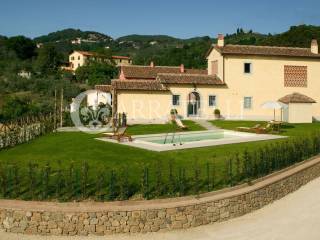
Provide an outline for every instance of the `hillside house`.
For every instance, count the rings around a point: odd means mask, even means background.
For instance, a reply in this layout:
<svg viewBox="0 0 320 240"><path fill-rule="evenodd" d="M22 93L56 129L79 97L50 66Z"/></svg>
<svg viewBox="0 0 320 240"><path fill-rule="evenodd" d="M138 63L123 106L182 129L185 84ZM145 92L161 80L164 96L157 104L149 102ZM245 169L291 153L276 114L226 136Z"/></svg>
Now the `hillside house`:
<svg viewBox="0 0 320 240"><path fill-rule="evenodd" d="M73 53L69 55L69 66L64 69L69 70L76 71L77 68L85 65L88 61L92 60L93 61L108 62L109 60L108 58L102 55L98 54L94 52L80 51L74 51ZM118 67L119 66L126 65L130 65L132 60L128 57L124 56L112 56L112 58Z"/></svg>

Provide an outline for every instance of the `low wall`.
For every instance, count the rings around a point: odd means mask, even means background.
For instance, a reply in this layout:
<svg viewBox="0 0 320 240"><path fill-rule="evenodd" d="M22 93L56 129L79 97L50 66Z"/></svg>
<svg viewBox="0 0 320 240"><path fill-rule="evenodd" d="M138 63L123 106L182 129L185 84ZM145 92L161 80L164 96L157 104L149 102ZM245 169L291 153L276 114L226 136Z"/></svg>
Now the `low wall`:
<svg viewBox="0 0 320 240"><path fill-rule="evenodd" d="M175 229L183 229L226 220L240 216L258 209L296 190L310 181L320 176L320 156L304 162L277 173L256 181L251 185L244 185L221 191L204 194L197 197L187 197L170 199L143 201L134 201L103 203L93 202L69 203L28 202L24 201L0 200L0 218L1 228L9 232L33 234L58 235L86 235L90 234L103 235L118 233L154 232Z"/></svg>

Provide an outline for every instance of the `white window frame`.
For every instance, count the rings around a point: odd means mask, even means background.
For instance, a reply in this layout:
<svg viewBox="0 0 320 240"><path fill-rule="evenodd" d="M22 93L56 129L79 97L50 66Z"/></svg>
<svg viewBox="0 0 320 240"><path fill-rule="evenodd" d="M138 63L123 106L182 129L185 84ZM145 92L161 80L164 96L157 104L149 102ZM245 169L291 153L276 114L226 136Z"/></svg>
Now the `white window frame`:
<svg viewBox="0 0 320 240"><path fill-rule="evenodd" d="M209 95L208 96L208 105L210 108L214 108L217 107L217 95L211 94ZM214 105L210 105L210 97L215 97L215 104Z"/></svg>
<svg viewBox="0 0 320 240"><path fill-rule="evenodd" d="M172 101L171 102L172 106L180 106L181 102L180 104L181 99L181 95L179 94L172 94ZM174 104L174 96L178 96L178 104Z"/></svg>
<svg viewBox="0 0 320 240"><path fill-rule="evenodd" d="M248 61L245 61L243 64L243 73L247 75L248 75L252 74L253 70L253 66L252 62ZM246 64L250 64L250 72L249 73L245 72L245 66Z"/></svg>
<svg viewBox="0 0 320 240"><path fill-rule="evenodd" d="M251 96L244 96L243 101L243 109L248 110L252 109L253 107L253 97ZM251 99L250 103L250 107L246 107L246 103L245 99L247 99L250 98Z"/></svg>

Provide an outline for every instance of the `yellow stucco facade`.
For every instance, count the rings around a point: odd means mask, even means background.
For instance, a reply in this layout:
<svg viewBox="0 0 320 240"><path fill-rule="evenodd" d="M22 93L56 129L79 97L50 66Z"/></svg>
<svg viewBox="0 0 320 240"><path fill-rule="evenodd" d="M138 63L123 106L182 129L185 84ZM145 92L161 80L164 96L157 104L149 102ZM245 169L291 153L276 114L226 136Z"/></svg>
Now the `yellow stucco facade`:
<svg viewBox="0 0 320 240"><path fill-rule="evenodd" d="M276 101L286 95L296 92L306 95L318 101L311 106L312 110L312 115L316 118L320 119L320 60L316 59L284 57L254 56L247 57L241 56L222 56L217 50L213 50L208 57L208 65L210 70L210 63L218 58L220 64L217 75L227 83L227 88L220 97L219 108L224 116L228 118L245 119L270 119L274 116L272 111L261 108L262 104L267 101ZM284 65L297 66L307 66L307 87L285 87L284 82ZM244 97L252 97L252 107L248 109L244 109L243 105ZM251 63L251 73L244 73L244 63ZM278 115L280 118L280 111Z"/></svg>
<svg viewBox="0 0 320 240"><path fill-rule="evenodd" d="M272 120L274 116L274 111L261 108L262 104L268 101L277 101L284 96L296 92L303 94L315 100L315 104L291 104L290 118L292 122L311 122L312 118L320 120L320 58L296 57L289 56L285 57L250 55L223 55L214 48L207 57L208 63L208 74L212 75L216 74L225 84L225 86L209 85L196 85L178 84L166 85L167 91L119 91L117 95L118 111L127 113L129 122L163 122L170 119L170 109L176 109L181 117L185 119L192 118L215 119L214 110L219 109L223 118L228 119ZM285 87L285 66L302 67L307 68L307 78L306 86L300 87ZM190 110L190 96L191 92L196 98L196 111ZM277 110L276 115L276 120L283 120L285 117L281 110ZM250 65L250 71L246 74L245 64Z"/></svg>
<svg viewBox="0 0 320 240"><path fill-rule="evenodd" d="M77 68L82 66L85 65L85 64L87 60L87 56L86 56L83 54L77 51L75 51L71 54L70 54L69 58L70 66L73 71L76 71Z"/></svg>
<svg viewBox="0 0 320 240"><path fill-rule="evenodd" d="M164 91L127 91L117 91L117 109L118 113L126 113L128 122L131 123L164 123L168 121L170 110L171 96L170 92Z"/></svg>

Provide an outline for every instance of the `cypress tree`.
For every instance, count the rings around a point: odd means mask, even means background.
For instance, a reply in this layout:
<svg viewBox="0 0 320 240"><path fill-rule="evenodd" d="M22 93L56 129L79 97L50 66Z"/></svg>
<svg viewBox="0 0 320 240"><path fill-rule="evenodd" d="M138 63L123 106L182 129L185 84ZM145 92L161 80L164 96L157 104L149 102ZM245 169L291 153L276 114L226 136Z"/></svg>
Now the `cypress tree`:
<svg viewBox="0 0 320 240"><path fill-rule="evenodd" d="M195 161L194 170L194 177L193 181L194 189L194 194L198 195L200 190L200 169L198 164L198 160Z"/></svg>
<svg viewBox="0 0 320 240"><path fill-rule="evenodd" d="M212 161L212 166L211 175L212 173L211 180L211 184L213 190L216 186L215 185L216 173L215 158L213 158Z"/></svg>
<svg viewBox="0 0 320 240"><path fill-rule="evenodd" d="M160 160L157 161L156 172L156 187L155 192L158 197L162 195L163 193L163 189L162 172L162 165L160 161Z"/></svg>
<svg viewBox="0 0 320 240"><path fill-rule="evenodd" d="M76 189L75 191L75 175L74 162L72 161L69 166L68 173L68 187L69 199L72 199L74 197Z"/></svg>
<svg viewBox="0 0 320 240"><path fill-rule="evenodd" d="M142 173L141 182L141 191L143 198L148 199L149 197L149 169L145 166L143 169Z"/></svg>
<svg viewBox="0 0 320 240"><path fill-rule="evenodd" d="M56 195L58 199L62 197L64 185L64 179L62 165L61 167L61 163L59 160L58 167L58 168L56 176Z"/></svg>
<svg viewBox="0 0 320 240"><path fill-rule="evenodd" d="M239 182L240 182L242 178L241 173L241 162L239 153L236 153L234 159L235 157L236 170L236 174L235 172L236 177L236 181Z"/></svg>
<svg viewBox="0 0 320 240"><path fill-rule="evenodd" d="M121 200L127 200L129 197L129 185L128 168L124 168L121 170L120 187L120 196Z"/></svg>
<svg viewBox="0 0 320 240"><path fill-rule="evenodd" d="M35 198L36 184L36 178L35 165L30 162L29 161L28 168L28 173L29 189L29 194L31 199L34 199Z"/></svg>
<svg viewBox="0 0 320 240"><path fill-rule="evenodd" d="M110 200L114 200L116 197L116 174L114 170L111 170L110 174L109 185L109 194L108 199Z"/></svg>
<svg viewBox="0 0 320 240"><path fill-rule="evenodd" d="M244 170L243 170L245 177L248 183L249 182L250 182L251 175L250 172L250 162L251 160L250 155L247 149L246 148L243 154L244 166Z"/></svg>
<svg viewBox="0 0 320 240"><path fill-rule="evenodd" d="M187 184L186 181L186 172L184 168L180 168L179 171L178 177L179 187L179 196L184 196L186 193L187 186L185 185Z"/></svg>
<svg viewBox="0 0 320 240"><path fill-rule="evenodd" d="M89 168L88 163L86 161L84 162L83 162L81 174L81 185L82 199L85 199L87 196L88 178L88 176Z"/></svg>
<svg viewBox="0 0 320 240"><path fill-rule="evenodd" d="M4 199L5 198L7 197L7 174L6 169L1 163L0 167L0 171L1 185L1 191L2 189L1 194Z"/></svg>
<svg viewBox="0 0 320 240"><path fill-rule="evenodd" d="M169 168L168 185L168 192L171 196L175 194L176 189L176 185L174 173L174 166L173 168L174 163L173 160L170 160L169 163Z"/></svg>
<svg viewBox="0 0 320 240"><path fill-rule="evenodd" d="M48 199L50 191L49 187L50 181L49 182L51 170L49 163L47 163L44 167L42 172L43 179L42 183L43 187L42 192L42 198L44 199Z"/></svg>
<svg viewBox="0 0 320 240"><path fill-rule="evenodd" d="M20 182L19 169L17 165L15 163L13 166L13 193L15 198L19 197L20 193Z"/></svg>
<svg viewBox="0 0 320 240"><path fill-rule="evenodd" d="M207 191L209 192L211 191L210 176L210 166L209 162L207 162L206 167L206 179Z"/></svg>
<svg viewBox="0 0 320 240"><path fill-rule="evenodd" d="M229 157L228 164L228 171L229 185L232 186L233 186L233 161L232 157Z"/></svg>
<svg viewBox="0 0 320 240"><path fill-rule="evenodd" d="M105 176L103 171L99 171L96 178L96 200L101 201L105 200L104 199L103 190L103 184L105 180Z"/></svg>

